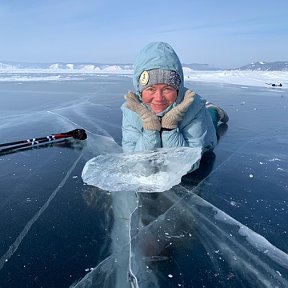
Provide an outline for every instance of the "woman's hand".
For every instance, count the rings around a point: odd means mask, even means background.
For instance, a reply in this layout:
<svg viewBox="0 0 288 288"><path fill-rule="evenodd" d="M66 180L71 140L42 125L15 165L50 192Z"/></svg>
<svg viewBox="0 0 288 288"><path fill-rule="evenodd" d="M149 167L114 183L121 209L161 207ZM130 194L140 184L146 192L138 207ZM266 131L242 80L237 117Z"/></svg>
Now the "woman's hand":
<svg viewBox="0 0 288 288"><path fill-rule="evenodd" d="M193 102L195 94L196 93L190 90L186 90L184 98L179 104L164 115L162 119L162 128L169 129L176 129L178 125L178 123L182 120L185 113Z"/></svg>
<svg viewBox="0 0 288 288"><path fill-rule="evenodd" d="M139 100L136 95L132 92L128 92L128 93L125 97L125 98L127 102L126 107L132 111L136 112L142 120L144 129L149 130L161 131L161 124L157 116L154 112L148 110Z"/></svg>

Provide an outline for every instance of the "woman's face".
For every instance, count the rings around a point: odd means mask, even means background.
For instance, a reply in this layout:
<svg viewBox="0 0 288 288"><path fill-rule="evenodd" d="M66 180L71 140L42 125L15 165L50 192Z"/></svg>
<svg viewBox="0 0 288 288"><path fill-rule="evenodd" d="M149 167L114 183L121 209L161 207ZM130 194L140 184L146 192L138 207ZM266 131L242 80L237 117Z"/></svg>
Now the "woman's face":
<svg viewBox="0 0 288 288"><path fill-rule="evenodd" d="M155 84L153 85L148 87L142 91L142 100L145 104L149 105L152 110L153 111L157 114L163 111L169 106L173 103L174 103L177 97L177 90L173 87L166 84Z"/></svg>

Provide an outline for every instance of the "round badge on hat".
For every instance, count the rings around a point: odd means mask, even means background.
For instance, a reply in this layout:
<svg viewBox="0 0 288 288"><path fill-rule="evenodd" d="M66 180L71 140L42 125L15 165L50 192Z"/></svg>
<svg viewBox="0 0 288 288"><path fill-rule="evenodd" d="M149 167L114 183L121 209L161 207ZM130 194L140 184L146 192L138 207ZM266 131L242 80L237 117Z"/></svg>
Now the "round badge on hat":
<svg viewBox="0 0 288 288"><path fill-rule="evenodd" d="M149 81L149 73L147 71L143 71L141 75L140 74L140 78L139 81L141 85L146 85Z"/></svg>

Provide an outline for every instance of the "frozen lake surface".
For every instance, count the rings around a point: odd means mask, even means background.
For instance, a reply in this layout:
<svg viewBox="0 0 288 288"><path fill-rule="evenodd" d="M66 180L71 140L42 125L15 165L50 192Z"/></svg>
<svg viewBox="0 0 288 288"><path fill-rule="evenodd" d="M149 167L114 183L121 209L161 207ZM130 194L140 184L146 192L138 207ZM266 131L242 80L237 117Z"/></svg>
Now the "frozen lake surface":
<svg viewBox="0 0 288 288"><path fill-rule="evenodd" d="M124 94L133 87L131 77L113 75L105 76L75 74L61 82L61 77L50 78L46 81L4 81L0 82L0 127L1 143L44 136L80 128L85 129L89 137L84 141L68 141L0 155L0 288L35 287L198 287L288 287L288 155L287 151L288 135L287 115L288 109L288 90L284 87L256 86L194 82L187 82L187 86L208 100L223 106L230 116L229 124L219 126L220 140L214 152L202 161L199 169L183 177L181 183L167 191L159 193L136 193L132 191L109 192L83 183L81 175L85 163L92 158L105 153L121 153L121 106Z"/></svg>

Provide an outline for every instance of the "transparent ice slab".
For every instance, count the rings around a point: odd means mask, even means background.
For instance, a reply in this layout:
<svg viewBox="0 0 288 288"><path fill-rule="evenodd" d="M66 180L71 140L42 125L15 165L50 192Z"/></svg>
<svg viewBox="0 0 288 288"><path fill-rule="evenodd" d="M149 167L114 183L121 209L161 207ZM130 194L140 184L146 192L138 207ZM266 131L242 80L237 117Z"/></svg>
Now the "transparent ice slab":
<svg viewBox="0 0 288 288"><path fill-rule="evenodd" d="M89 160L83 168L82 179L86 183L108 191L123 191L146 192L162 192L168 190L181 182L181 177L190 171L192 171L199 167L199 163L202 151L200 148L195 148L182 147L178 148L163 148L151 151L128 154L119 153L117 154L108 154L100 155Z"/></svg>

